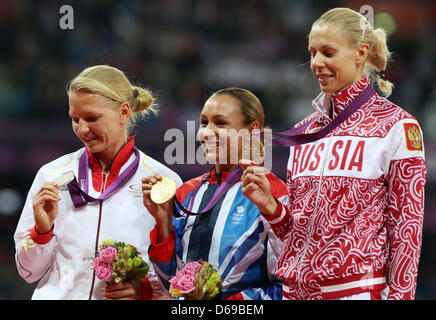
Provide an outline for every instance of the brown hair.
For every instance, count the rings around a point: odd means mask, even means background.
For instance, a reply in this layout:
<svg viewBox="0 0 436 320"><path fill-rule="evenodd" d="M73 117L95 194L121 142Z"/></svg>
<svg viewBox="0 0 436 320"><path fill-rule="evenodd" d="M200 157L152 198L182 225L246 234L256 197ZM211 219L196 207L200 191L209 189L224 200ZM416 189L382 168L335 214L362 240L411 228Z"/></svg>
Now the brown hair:
<svg viewBox="0 0 436 320"><path fill-rule="evenodd" d="M246 89L235 87L229 87L217 91L212 95L217 95L226 94L231 96L237 99L240 103L240 112L244 115L245 119L245 124L249 124L255 121L259 122L259 129L262 129L264 124L264 111L261 103L257 96L250 91Z"/></svg>
<svg viewBox="0 0 436 320"><path fill-rule="evenodd" d="M217 91L212 95L223 95L225 94L235 98L240 102L239 105L241 114L245 117L245 125L248 125L257 120L259 126L258 130L261 131L265 130L264 123L264 112L263 107L259 99L250 91L246 89L235 87L229 87ZM258 163L262 162L265 154L265 138L262 134L261 136L257 136L259 140L260 144L260 150L253 147L254 140L256 137L251 137L249 144L249 153L245 154L252 160Z"/></svg>

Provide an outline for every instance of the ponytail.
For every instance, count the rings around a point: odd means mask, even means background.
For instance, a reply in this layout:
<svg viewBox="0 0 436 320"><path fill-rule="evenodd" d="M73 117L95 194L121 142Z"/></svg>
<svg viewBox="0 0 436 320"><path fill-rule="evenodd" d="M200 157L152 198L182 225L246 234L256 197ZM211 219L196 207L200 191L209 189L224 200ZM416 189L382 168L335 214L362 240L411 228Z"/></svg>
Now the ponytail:
<svg viewBox="0 0 436 320"><path fill-rule="evenodd" d="M392 92L393 84L382 76L386 71L387 64L390 60L392 53L388 50L386 32L381 28L374 29L363 15L355 11L348 8L336 8L330 10L325 13L317 20L313 24L312 28L316 25L321 25L329 23L335 23L342 26L343 33L352 47L356 47L363 43L369 44L370 49L367 60L364 63L362 72L364 76L370 76L373 81L377 83L380 90L387 98Z"/></svg>

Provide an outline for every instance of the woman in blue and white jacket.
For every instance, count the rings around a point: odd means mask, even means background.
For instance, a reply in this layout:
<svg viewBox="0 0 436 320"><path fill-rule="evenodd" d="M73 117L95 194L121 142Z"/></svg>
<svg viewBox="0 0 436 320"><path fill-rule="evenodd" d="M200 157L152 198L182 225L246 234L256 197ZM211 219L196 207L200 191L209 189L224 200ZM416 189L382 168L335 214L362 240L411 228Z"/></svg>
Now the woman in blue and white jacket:
<svg viewBox="0 0 436 320"><path fill-rule="evenodd" d="M240 180L233 184L210 210L199 214L172 218L174 202L170 201L160 205L154 204L150 198L150 188L161 179L160 174L143 179L144 204L156 220L156 225L150 234L149 257L165 289L169 290L169 280L188 261L206 260L213 265L221 276L223 285L219 299L251 299L256 300L271 299L278 300L282 299L281 284L274 276L274 269L281 243L255 205L242 194ZM243 155L244 129L247 134L253 130L262 130L264 122L264 114L262 106L257 97L249 91L241 88L227 88L214 93L205 103L200 116L200 125L198 136L207 161L216 164L212 170L183 184L176 192L176 196L183 206L195 212L202 212L214 196L219 188L234 171ZM269 171L266 175L272 186L272 191L278 199L286 195L286 185ZM177 210L181 209L176 205Z"/></svg>

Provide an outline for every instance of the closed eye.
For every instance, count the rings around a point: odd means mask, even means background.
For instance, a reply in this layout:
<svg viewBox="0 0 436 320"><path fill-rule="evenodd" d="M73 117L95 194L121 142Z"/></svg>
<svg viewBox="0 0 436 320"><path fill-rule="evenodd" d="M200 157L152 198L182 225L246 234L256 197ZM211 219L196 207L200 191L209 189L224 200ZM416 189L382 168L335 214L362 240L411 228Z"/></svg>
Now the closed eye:
<svg viewBox="0 0 436 320"><path fill-rule="evenodd" d="M333 50L329 50L323 53L326 57L333 57L335 53Z"/></svg>
<svg viewBox="0 0 436 320"><path fill-rule="evenodd" d="M219 121L215 121L215 124L218 126L222 126L227 125L227 123L223 121L217 120Z"/></svg>
<svg viewBox="0 0 436 320"><path fill-rule="evenodd" d="M333 57L335 54L336 52L337 51L331 48L325 48L328 46L323 46L320 50L319 52L325 56L328 57ZM317 49L316 51L314 48L310 48L312 49L309 49L310 57L313 59L317 53Z"/></svg>
<svg viewBox="0 0 436 320"><path fill-rule="evenodd" d="M100 116L90 116L83 119L82 117L82 121L91 122L95 122L99 120L100 118ZM78 122L79 124L80 119L81 118L71 118L73 122L77 124Z"/></svg>
<svg viewBox="0 0 436 320"><path fill-rule="evenodd" d="M100 117L101 116L97 116L93 117L90 117L86 118L87 122L93 122L97 121Z"/></svg>

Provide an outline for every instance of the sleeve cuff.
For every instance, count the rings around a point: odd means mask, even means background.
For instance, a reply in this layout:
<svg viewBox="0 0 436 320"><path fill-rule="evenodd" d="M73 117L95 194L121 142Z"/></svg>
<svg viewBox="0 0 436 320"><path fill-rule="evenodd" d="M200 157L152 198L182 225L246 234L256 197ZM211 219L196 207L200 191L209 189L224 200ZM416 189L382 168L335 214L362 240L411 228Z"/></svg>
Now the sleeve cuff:
<svg viewBox="0 0 436 320"><path fill-rule="evenodd" d="M36 243L41 245L50 242L53 236L54 224L52 227L50 231L44 234L40 234L36 229L36 225L31 229L30 234L30 238Z"/></svg>
<svg viewBox="0 0 436 320"><path fill-rule="evenodd" d="M274 224L279 222L282 220L286 213L286 211L283 205L280 201L275 198L274 198L276 201L278 205L276 211L273 215L269 215L263 214L264 218L271 224Z"/></svg>
<svg viewBox="0 0 436 320"><path fill-rule="evenodd" d="M244 300L244 298L242 294L243 293L238 292L240 293L237 293L227 298L226 300Z"/></svg>
<svg viewBox="0 0 436 320"><path fill-rule="evenodd" d="M175 231L173 226L170 234L166 240L159 243L157 243L157 232L156 225L150 233L150 246L148 252L150 258L160 263L165 263L171 260L174 254L175 248Z"/></svg>
<svg viewBox="0 0 436 320"><path fill-rule="evenodd" d="M138 282L140 289L139 300L151 300L153 294L152 294L153 292L151 284L148 278L144 278L143 280L139 281Z"/></svg>

